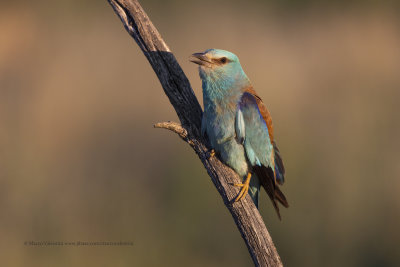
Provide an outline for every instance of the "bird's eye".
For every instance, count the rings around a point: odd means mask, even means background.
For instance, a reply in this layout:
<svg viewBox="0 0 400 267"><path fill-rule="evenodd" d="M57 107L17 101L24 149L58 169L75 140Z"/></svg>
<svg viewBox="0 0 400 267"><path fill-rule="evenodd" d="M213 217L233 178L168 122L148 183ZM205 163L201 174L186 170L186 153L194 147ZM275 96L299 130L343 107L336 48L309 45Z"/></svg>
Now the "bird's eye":
<svg viewBox="0 0 400 267"><path fill-rule="evenodd" d="M219 62L220 60L220 63L225 64L227 62L227 58L225 57L221 57L223 58L220 58Z"/></svg>

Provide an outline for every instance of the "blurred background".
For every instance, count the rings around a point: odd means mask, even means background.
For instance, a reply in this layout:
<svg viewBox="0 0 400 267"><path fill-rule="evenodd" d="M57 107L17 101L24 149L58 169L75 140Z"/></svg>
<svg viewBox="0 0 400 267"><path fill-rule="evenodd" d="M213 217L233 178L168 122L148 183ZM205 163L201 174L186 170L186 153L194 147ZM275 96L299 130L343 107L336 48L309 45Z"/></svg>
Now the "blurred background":
<svg viewBox="0 0 400 267"><path fill-rule="evenodd" d="M106 1L1 1L0 18L0 201L0 266L251 266L252 262L241 236L200 161L190 148L171 132L152 128L153 123L178 119L149 64ZM272 114L277 138L287 171L286 183L283 188L291 207L282 211L283 221L279 221L264 191L261 195L260 209L285 266L400 266L400 117L400 4L395 1L217 1L155 1L140 1L187 74L198 97L202 103L201 85L196 66L188 61L189 54L211 48L225 49L238 54L243 67ZM33 247L24 245L24 241L132 241L134 246L101 246L79 247L67 246Z"/></svg>

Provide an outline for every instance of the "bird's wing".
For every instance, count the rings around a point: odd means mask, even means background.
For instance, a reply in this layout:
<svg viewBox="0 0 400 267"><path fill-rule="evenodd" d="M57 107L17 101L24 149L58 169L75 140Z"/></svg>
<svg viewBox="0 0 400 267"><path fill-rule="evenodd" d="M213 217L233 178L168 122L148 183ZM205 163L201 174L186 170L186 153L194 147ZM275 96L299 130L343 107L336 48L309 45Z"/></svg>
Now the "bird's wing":
<svg viewBox="0 0 400 267"><path fill-rule="evenodd" d="M272 120L268 110L252 88L248 88L243 94L238 104L235 127L237 139L244 145L247 157L254 171L271 199L279 217L279 209L276 201L278 201L288 208L287 200L275 182L282 183L284 175L284 168L280 155L273 138L273 133Z"/></svg>
<svg viewBox="0 0 400 267"><path fill-rule="evenodd" d="M279 184L283 184L284 180L285 170L281 155L274 138L274 131L273 127L272 118L268 110L264 104L261 98L260 98L252 87L249 87L244 91L254 98L259 112L267 127L269 139L272 144L273 148L274 160L275 165L274 171L275 169L276 180Z"/></svg>

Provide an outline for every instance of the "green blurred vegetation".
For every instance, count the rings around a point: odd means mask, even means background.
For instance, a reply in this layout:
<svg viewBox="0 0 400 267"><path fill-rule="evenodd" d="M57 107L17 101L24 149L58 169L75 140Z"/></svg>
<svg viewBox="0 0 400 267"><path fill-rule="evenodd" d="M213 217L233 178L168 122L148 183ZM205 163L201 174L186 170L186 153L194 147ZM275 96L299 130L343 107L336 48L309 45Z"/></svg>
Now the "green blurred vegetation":
<svg viewBox="0 0 400 267"><path fill-rule="evenodd" d="M3 215L0 221L0 266L251 266L251 259L234 223L197 157L186 144L169 132L151 128L155 122L177 119L151 68L106 1L71 1L3 2L0 18L0 207ZM221 48L237 53L249 77L272 113L278 141L287 169L287 181L283 188L292 207L282 212L283 220L279 222L265 194L261 195L260 210L286 266L399 266L400 182L400 118L400 27L397 1L260 1L204 2L176 1L141 1L144 7L184 68L200 101L201 91L197 68L187 61L189 54L211 48ZM22 242L31 241L134 241L134 247L26 247Z"/></svg>

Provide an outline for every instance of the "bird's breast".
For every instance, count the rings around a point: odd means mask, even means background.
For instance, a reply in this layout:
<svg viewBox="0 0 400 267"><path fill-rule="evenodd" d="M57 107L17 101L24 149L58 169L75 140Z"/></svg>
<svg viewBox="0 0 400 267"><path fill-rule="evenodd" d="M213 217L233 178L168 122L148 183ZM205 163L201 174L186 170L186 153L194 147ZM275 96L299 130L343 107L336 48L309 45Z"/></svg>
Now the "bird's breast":
<svg viewBox="0 0 400 267"><path fill-rule="evenodd" d="M220 159L226 164L232 168L241 176L247 175L248 167L246 160L243 145L236 140L235 123L235 112L228 110L218 113L214 111L210 111L205 110L206 127L206 131L208 136L211 143L212 148L220 155Z"/></svg>
<svg viewBox="0 0 400 267"><path fill-rule="evenodd" d="M212 144L215 148L223 143L231 137L235 137L235 130L234 126L235 118L235 112L231 110L223 109L219 108L217 109L205 110L205 117L207 121L206 130Z"/></svg>

